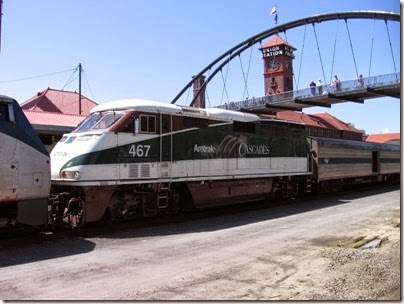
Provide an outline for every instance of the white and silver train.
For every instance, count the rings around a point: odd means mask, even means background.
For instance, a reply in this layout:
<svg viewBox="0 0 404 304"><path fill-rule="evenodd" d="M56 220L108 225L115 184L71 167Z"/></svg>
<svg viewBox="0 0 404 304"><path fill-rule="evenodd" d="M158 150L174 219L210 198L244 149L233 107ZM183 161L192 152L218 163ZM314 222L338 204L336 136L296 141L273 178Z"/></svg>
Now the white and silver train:
<svg viewBox="0 0 404 304"><path fill-rule="evenodd" d="M71 133L65 134L51 152L51 164L49 168L49 156L15 100L0 95L0 156L0 217L3 221L2 225L9 225L14 222L36 226L50 223L75 227L103 219L108 222L177 212L228 204L300 195L312 191L334 191L344 185L372 181L397 181L400 177L400 147L345 140L313 137L307 136L305 125L228 110L193 108L145 100L123 100L97 105L82 123Z"/></svg>
<svg viewBox="0 0 404 304"><path fill-rule="evenodd" d="M0 95L0 226L12 226L17 222L23 224L34 226L41 226L48 224L48 199L51 187L50 170L50 156L16 101L9 97Z"/></svg>

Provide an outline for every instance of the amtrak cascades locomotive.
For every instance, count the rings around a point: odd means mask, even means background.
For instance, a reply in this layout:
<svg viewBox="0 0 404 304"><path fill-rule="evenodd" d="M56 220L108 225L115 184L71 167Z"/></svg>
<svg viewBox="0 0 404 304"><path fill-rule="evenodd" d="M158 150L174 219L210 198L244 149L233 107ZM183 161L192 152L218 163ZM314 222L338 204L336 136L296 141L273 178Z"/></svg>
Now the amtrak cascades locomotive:
<svg viewBox="0 0 404 304"><path fill-rule="evenodd" d="M314 190L334 191L346 183L399 179L400 165L400 152L398 146L372 144L343 140L307 137L305 125L301 124L265 118L250 114L213 108L209 109L192 108L144 100L123 100L98 105L73 133L66 134L55 147L51 154L52 163L51 170L53 188L52 217L55 222L63 222L76 226L104 218L110 221L168 213L255 200L296 195Z"/></svg>
<svg viewBox="0 0 404 304"><path fill-rule="evenodd" d="M297 185L304 182L308 173L308 146L304 125L260 118L255 115L218 109L205 109L182 107L176 105L140 100L124 100L99 105L92 110L90 116L81 123L73 133L65 135L52 151L52 181L54 193L65 193L66 199L58 197L56 205L62 205L54 215L55 219L63 219L63 210L71 206L67 220L75 225L104 218L116 220L154 215L160 212L174 213L178 211L266 198L275 187L284 188L293 183ZM280 183L285 178L287 182Z"/></svg>
<svg viewBox="0 0 404 304"><path fill-rule="evenodd" d="M16 223L35 226L51 223L76 227L98 220L115 221L156 215L256 200L289 197L312 191L336 191L341 185L371 181L394 181L400 178L400 150L398 146L374 144L355 141L309 137L303 124L266 118L251 114L219 109L199 109L143 100L124 100L98 105L84 121L71 133L65 134L52 151L50 166L48 154L16 101L6 96L0 96L0 226L8 226Z"/></svg>

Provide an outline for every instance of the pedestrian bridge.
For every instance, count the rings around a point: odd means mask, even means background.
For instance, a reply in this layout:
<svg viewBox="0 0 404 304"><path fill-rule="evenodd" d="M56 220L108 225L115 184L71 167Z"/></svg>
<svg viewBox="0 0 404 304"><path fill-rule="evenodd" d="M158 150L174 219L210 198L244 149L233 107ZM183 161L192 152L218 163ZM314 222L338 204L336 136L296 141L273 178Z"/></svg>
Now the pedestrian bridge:
<svg viewBox="0 0 404 304"><path fill-rule="evenodd" d="M236 102L231 102L217 107L219 108L261 114L269 114L287 110L300 111L304 108L316 106L326 107L330 108L332 104L336 104L346 102L364 103L364 100L386 96L390 97L399 98L401 89L400 72L364 78L363 84L357 80L342 81L339 90L329 84L322 86L322 90L318 87L301 89L262 97L248 99Z"/></svg>

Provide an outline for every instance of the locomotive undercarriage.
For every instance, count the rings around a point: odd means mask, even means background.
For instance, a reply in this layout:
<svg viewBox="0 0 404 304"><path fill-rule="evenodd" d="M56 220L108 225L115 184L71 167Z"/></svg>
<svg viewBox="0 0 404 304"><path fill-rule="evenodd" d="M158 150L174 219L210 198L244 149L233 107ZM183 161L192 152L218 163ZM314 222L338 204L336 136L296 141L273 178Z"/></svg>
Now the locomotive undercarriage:
<svg viewBox="0 0 404 304"><path fill-rule="evenodd" d="M51 211L50 216L56 226L60 226L76 228L82 226L87 222L103 220L108 223L119 222L139 218L149 217L159 215L171 215L183 211L191 211L197 208L203 208L220 205L264 199L272 200L293 199L311 192L318 193L336 192L348 185L359 184L374 181L396 181L395 175L387 176L377 176L366 178L359 178L332 180L319 182L312 179L312 175L288 176L265 179L214 181L207 181L187 183L157 183L116 186L84 187L63 187L53 189L55 194L50 196ZM211 202L209 206L204 200Z"/></svg>
<svg viewBox="0 0 404 304"><path fill-rule="evenodd" d="M272 200L289 199L293 199L303 194L311 191L311 181L309 176L283 176L274 179L273 186L272 190L270 194L270 199Z"/></svg>
<svg viewBox="0 0 404 304"><path fill-rule="evenodd" d="M199 199L203 196L210 201L220 205L251 200L270 199L280 199L296 197L303 187L299 187L305 179L304 177L282 177L273 179L256 179L240 181L197 182L199 186L183 183L174 184L166 183L136 184L136 185L93 187L55 187L50 198L51 210L50 215L54 225L74 228L82 226L87 222L102 220L108 223L119 222L139 218L149 217L159 215L171 215L183 211L188 212L200 207L209 207L205 205L200 205Z"/></svg>
<svg viewBox="0 0 404 304"><path fill-rule="evenodd" d="M179 187L172 187L167 183L161 183L159 184L141 184L117 187L77 187L55 188L49 200L51 206L50 216L55 226L59 226L75 228L82 226L87 222L91 222L102 220L108 223L116 222L139 218L154 216L161 214L173 214L178 212L180 208L180 201L181 195L178 191Z"/></svg>

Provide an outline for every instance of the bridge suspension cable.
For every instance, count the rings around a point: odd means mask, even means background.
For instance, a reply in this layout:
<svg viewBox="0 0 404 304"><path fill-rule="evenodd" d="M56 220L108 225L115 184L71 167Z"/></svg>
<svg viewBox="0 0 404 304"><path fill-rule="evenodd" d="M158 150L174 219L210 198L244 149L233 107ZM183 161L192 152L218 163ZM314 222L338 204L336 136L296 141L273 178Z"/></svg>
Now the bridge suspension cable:
<svg viewBox="0 0 404 304"><path fill-rule="evenodd" d="M327 84L325 75L324 68L322 60L322 58L319 45L318 40L317 34L316 32L315 23L312 23L314 31L316 41L317 45L318 53L319 53L319 57L320 61L323 74L323 78L326 85Z"/></svg>
<svg viewBox="0 0 404 304"><path fill-rule="evenodd" d="M370 77L372 60L373 52L374 36L375 31L375 27L376 19L373 19L373 27L371 43L370 58L369 64L369 68L368 77Z"/></svg>
<svg viewBox="0 0 404 304"><path fill-rule="evenodd" d="M302 46L301 57L299 65L299 70L297 84L296 82L297 89L299 89L299 85L300 81L301 70L303 58L304 49L306 36L307 23L306 22L304 29L303 41Z"/></svg>
<svg viewBox="0 0 404 304"><path fill-rule="evenodd" d="M390 34L387 22L387 20L385 20L386 27L389 40L390 48L393 61L394 69L395 72L397 73L394 57L393 52L391 41Z"/></svg>
<svg viewBox="0 0 404 304"><path fill-rule="evenodd" d="M337 40L338 28L339 23L339 19L337 19L336 34L335 33L334 45L332 61L331 69L330 82L331 84L333 73L333 69L335 60L335 56Z"/></svg>
<svg viewBox="0 0 404 304"><path fill-rule="evenodd" d="M356 62L355 58L354 51L351 38L349 29L347 19L345 19L345 22L346 26L349 39L351 50L353 58L355 68L356 72L356 77L358 78L359 76Z"/></svg>

